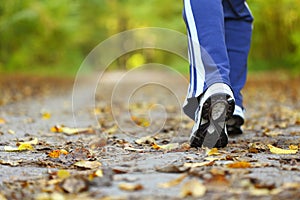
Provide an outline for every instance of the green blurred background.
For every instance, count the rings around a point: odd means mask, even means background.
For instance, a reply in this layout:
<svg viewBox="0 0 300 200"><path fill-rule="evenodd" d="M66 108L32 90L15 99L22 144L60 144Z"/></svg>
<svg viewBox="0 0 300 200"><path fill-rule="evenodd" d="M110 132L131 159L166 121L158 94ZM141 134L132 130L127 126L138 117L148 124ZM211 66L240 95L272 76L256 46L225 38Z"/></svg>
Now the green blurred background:
<svg viewBox="0 0 300 200"><path fill-rule="evenodd" d="M168 0L149 0L145 1L131 0L3 0L0 5L0 73L21 73L70 76L74 75L85 57L95 46L112 35L129 29L152 26L173 29L185 33L185 26L182 19L182 1ZM253 40L248 67L251 72L265 70L283 70L295 74L300 74L300 0L247 0L255 18ZM155 62L170 65L182 72L187 73L188 66L186 62L175 56L156 50L145 50L131 53L113 63L111 69L126 69L149 61L145 51L152 51L151 55L156 57Z"/></svg>

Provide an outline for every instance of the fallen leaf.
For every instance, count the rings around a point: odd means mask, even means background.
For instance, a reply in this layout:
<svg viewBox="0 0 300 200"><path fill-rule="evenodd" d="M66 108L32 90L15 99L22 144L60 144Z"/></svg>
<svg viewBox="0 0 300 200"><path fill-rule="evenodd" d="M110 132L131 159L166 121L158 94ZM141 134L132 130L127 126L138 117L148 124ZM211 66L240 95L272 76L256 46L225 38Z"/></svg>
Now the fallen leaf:
<svg viewBox="0 0 300 200"><path fill-rule="evenodd" d="M142 185L140 184L134 184L124 183L120 183L119 185L119 189L126 191L137 191L142 190L144 189Z"/></svg>
<svg viewBox="0 0 300 200"><path fill-rule="evenodd" d="M16 166L20 165L19 164L23 162L22 160L15 161L11 161L7 160L9 161L1 160L0 159L0 164L5 165L14 166L12 167ZM0 199L1 200L1 197Z"/></svg>
<svg viewBox="0 0 300 200"><path fill-rule="evenodd" d="M24 144L37 145L38 144L38 140L39 139L35 138L33 140L26 142L17 142L17 146Z"/></svg>
<svg viewBox="0 0 300 200"><path fill-rule="evenodd" d="M68 135L71 135L85 133L92 133L94 132L93 129L89 128L72 128L66 127L62 125L60 126L61 125L57 125L50 128L51 132L58 133L64 133Z"/></svg>
<svg viewBox="0 0 300 200"><path fill-rule="evenodd" d="M270 150L271 153L276 154L296 154L298 150L293 150L289 149L289 150L279 148L269 144L268 146Z"/></svg>
<svg viewBox="0 0 300 200"><path fill-rule="evenodd" d="M150 122L145 118L133 116L131 118L133 122L134 120L135 124L137 124L139 126L145 127L149 127L150 126Z"/></svg>
<svg viewBox="0 0 300 200"><path fill-rule="evenodd" d="M61 133L62 131L62 126L56 125L50 128L51 133L52 132L57 133Z"/></svg>
<svg viewBox="0 0 300 200"><path fill-rule="evenodd" d="M4 151L8 152L12 152L21 151L17 148L19 147L5 146L4 147Z"/></svg>
<svg viewBox="0 0 300 200"><path fill-rule="evenodd" d="M7 199L4 195L0 193L0 200L7 200Z"/></svg>
<svg viewBox="0 0 300 200"><path fill-rule="evenodd" d="M153 150L154 149L159 150L171 150L175 149L179 147L179 143L172 143L164 145L159 145L155 143L152 145Z"/></svg>
<svg viewBox="0 0 300 200"><path fill-rule="evenodd" d="M14 131L10 129L8 131L9 134L15 134L15 131Z"/></svg>
<svg viewBox="0 0 300 200"><path fill-rule="evenodd" d="M182 166L182 164L180 165L168 164L168 165L160 167L155 167L156 171L166 173L181 173L186 171L190 168L188 167Z"/></svg>
<svg viewBox="0 0 300 200"><path fill-rule="evenodd" d="M61 169L63 170L58 170L57 172L57 176L61 179L65 179L69 177L70 177L70 172L66 170Z"/></svg>
<svg viewBox="0 0 300 200"><path fill-rule="evenodd" d="M152 137L150 136L146 136L139 139L137 139L136 138L135 143L140 145L145 144L150 144L151 145L155 143L155 139Z"/></svg>
<svg viewBox="0 0 300 200"><path fill-rule="evenodd" d="M2 118L0 118L0 124L6 124L6 120Z"/></svg>
<svg viewBox="0 0 300 200"><path fill-rule="evenodd" d="M83 133L91 133L94 131L90 128L76 128L62 127L62 132L68 135L71 135Z"/></svg>
<svg viewBox="0 0 300 200"><path fill-rule="evenodd" d="M51 118L51 114L48 112L43 112L41 113L42 119L46 120Z"/></svg>
<svg viewBox="0 0 300 200"><path fill-rule="evenodd" d="M184 165L182 166L186 167L193 168L206 166L210 166L214 164L214 161L205 161L207 162L195 163L184 163Z"/></svg>
<svg viewBox="0 0 300 200"><path fill-rule="evenodd" d="M168 182L162 183L161 182L158 186L162 188L168 188L173 187L181 183L188 175L189 174L185 173L176 178Z"/></svg>
<svg viewBox="0 0 300 200"><path fill-rule="evenodd" d="M298 150L299 149L298 145L289 145L289 149L292 150Z"/></svg>
<svg viewBox="0 0 300 200"><path fill-rule="evenodd" d="M199 197L197 198L204 196L206 192L206 187L196 179L192 179L188 181L182 186L180 193L180 197L183 198L190 196L195 197Z"/></svg>
<svg viewBox="0 0 300 200"><path fill-rule="evenodd" d="M18 150L21 151L32 150L30 151L34 150L34 149L30 143L22 143L24 144L20 144L18 147Z"/></svg>
<svg viewBox="0 0 300 200"><path fill-rule="evenodd" d="M229 168L251 168L251 164L249 162L241 161L240 162L236 162L225 165Z"/></svg>
<svg viewBox="0 0 300 200"><path fill-rule="evenodd" d="M104 129L104 133L109 134L109 135L112 134L116 133L118 131L118 127L119 126L116 125L112 126L112 127L105 130Z"/></svg>
<svg viewBox="0 0 300 200"><path fill-rule="evenodd" d="M207 155L210 156L216 156L222 154L220 153L219 153L217 148L213 148L211 149L207 149Z"/></svg>
<svg viewBox="0 0 300 200"><path fill-rule="evenodd" d="M81 168L91 169L95 169L100 167L101 166L103 165L99 162L97 161L89 161L81 160L83 161L76 162L74 165Z"/></svg>
<svg viewBox="0 0 300 200"><path fill-rule="evenodd" d="M52 158L59 158L61 154L67 155L69 153L65 150L64 149L60 150L54 150L49 153L48 156Z"/></svg>
<svg viewBox="0 0 300 200"><path fill-rule="evenodd" d="M145 149L140 149L134 148L127 146L123 149L125 150L137 152L141 152L139 153L145 152Z"/></svg>

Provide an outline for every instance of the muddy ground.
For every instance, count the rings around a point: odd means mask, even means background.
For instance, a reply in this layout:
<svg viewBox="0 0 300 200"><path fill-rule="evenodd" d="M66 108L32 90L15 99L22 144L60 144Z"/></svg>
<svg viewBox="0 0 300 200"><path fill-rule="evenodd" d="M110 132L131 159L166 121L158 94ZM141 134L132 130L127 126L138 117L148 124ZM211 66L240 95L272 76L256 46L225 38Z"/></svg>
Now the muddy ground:
<svg viewBox="0 0 300 200"><path fill-rule="evenodd" d="M231 137L228 146L222 149L190 148L187 142L193 122L184 115L180 108L186 93L187 83L185 78L162 73L146 72L127 77L119 73L106 73L96 89L94 106L87 103L87 88L91 87L88 81L78 87L79 96L76 100L76 110L72 109L72 94L73 80L57 78L34 78L26 76L7 76L1 78L0 117L0 199L161 199L179 199L183 198L196 199L300 199L300 154L298 150L300 146L300 79L279 73L250 74L244 93L247 117L243 135Z"/></svg>

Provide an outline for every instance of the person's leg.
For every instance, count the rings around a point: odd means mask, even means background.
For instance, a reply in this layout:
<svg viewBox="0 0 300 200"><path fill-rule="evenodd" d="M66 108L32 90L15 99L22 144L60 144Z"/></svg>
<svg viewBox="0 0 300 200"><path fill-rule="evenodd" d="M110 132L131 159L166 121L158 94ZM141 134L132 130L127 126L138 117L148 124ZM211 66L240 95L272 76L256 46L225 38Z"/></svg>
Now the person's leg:
<svg viewBox="0 0 300 200"><path fill-rule="evenodd" d="M191 94L194 98L200 96L207 88L215 83L224 83L230 86L229 75L229 62L225 42L224 17L222 4L222 0L184 0L184 6L183 15L186 23L189 40L189 50L191 73Z"/></svg>
<svg viewBox="0 0 300 200"><path fill-rule="evenodd" d="M252 26L253 18L246 4L245 0L237 0L233 1L229 0L223 0L223 4L225 23L225 38L228 55L229 59L230 67L230 72L229 76L230 78L231 86L233 90L236 103L236 108L234 114L234 118L227 123L229 124L228 131L230 133L242 133L240 126L244 123L243 104L243 98L241 92L244 86L246 81L247 71L247 63L248 55L250 47L252 31Z"/></svg>
<svg viewBox="0 0 300 200"><path fill-rule="evenodd" d="M191 146L200 146L207 141L208 146L212 147L211 143L215 143L217 147L223 147L227 145L227 133L224 125L228 115L231 115L234 109L234 101L232 91L230 87L229 72L230 74L229 61L225 41L224 18L222 0L184 0L184 17L187 27L189 42L190 74L190 85L187 97L187 105L183 106L186 114L195 120L195 125L192 131L191 140ZM213 137L206 137L208 136L215 136Z"/></svg>

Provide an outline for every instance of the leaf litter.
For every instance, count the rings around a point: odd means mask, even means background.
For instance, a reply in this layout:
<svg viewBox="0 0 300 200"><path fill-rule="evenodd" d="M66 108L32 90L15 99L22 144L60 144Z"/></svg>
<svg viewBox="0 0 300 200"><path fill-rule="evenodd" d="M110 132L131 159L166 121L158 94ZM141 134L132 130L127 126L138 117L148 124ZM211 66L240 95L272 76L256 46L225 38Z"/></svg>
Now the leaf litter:
<svg viewBox="0 0 300 200"><path fill-rule="evenodd" d="M79 128L66 127L62 125L52 126L49 137L49 127L45 127L43 131L33 130L32 134L31 139L23 141L13 140L3 142L0 163L0 167L8 167L13 170L19 167L28 171L33 171L34 167L48 169L48 172L36 177L24 174L25 180L20 177L14 179L6 178L0 189L0 194L5 198L26 199L70 199L75 195L84 199L91 199L112 198L124 191L127 199L141 194L141 198L149 191L159 191L155 194L151 194L153 199L164 197L171 199L185 197L212 199L219 197L226 197L250 199L257 197L266 197L284 199L293 196L296 200L299 195L299 181L300 169L299 148L300 140L299 89L296 87L300 82L280 82L271 80L266 84L259 84L261 80L248 84L245 96L247 100L248 118L244 126L245 134L239 137L231 138L228 147L223 149L191 148L186 142L193 122L183 118L182 132L177 135L173 134L175 125L180 123L177 116L173 116L166 120L166 126L160 131L150 135L147 129L153 125L143 113L153 104L137 104L130 107L134 117L133 121L146 131L135 132L133 136L128 137L122 134L113 120L109 106L100 106L93 111L100 119L101 128L97 130L93 127ZM14 130L10 136L19 138L21 131L6 114L4 122L0 120L0 125L4 127L1 131L5 136L8 130ZM42 121L53 124L54 112L50 110L35 118L30 116L32 123ZM176 173L176 178L170 179L165 176L171 173ZM15 151L5 151L5 146ZM265 91L263 96L256 91ZM264 86L272 85L276 90ZM175 192L169 193L173 188Z"/></svg>

